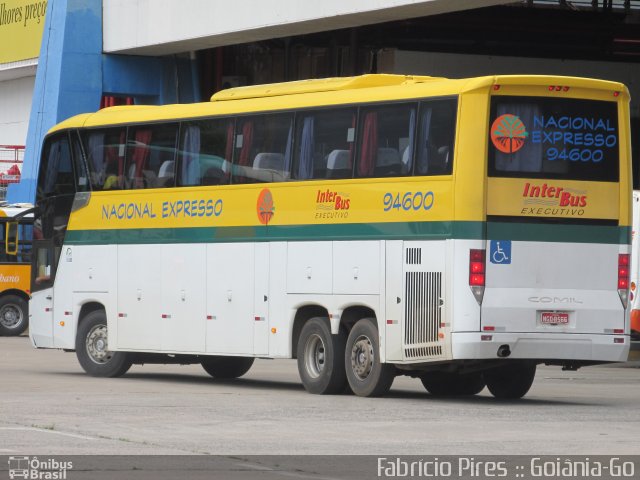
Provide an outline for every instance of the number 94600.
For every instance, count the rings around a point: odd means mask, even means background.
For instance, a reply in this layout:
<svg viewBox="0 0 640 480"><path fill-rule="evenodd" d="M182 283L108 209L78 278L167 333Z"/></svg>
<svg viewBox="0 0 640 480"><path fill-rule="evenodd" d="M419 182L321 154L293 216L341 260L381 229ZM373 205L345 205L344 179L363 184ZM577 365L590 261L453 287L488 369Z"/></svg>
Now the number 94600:
<svg viewBox="0 0 640 480"><path fill-rule="evenodd" d="M421 192L416 192L394 193L388 192L383 195L383 201L384 211L389 211L393 209L399 210L410 211L430 210L434 204L435 197L433 191Z"/></svg>

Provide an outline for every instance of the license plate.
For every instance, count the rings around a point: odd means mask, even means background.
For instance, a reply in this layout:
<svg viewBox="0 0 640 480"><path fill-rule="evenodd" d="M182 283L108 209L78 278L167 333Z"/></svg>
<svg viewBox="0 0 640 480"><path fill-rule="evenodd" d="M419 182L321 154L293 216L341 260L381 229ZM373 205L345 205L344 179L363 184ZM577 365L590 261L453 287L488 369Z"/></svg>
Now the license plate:
<svg viewBox="0 0 640 480"><path fill-rule="evenodd" d="M569 313L563 312L541 312L541 323L547 325L564 325L569 324Z"/></svg>

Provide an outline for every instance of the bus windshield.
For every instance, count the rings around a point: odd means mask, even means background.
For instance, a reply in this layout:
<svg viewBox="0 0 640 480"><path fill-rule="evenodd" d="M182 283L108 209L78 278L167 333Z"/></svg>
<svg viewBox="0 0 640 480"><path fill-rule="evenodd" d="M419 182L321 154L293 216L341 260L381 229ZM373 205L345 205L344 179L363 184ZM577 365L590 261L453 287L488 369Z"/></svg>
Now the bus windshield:
<svg viewBox="0 0 640 480"><path fill-rule="evenodd" d="M616 102L597 100L511 96L493 96L491 106L489 156L489 175L495 177L537 178L615 182L619 180L619 138Z"/></svg>

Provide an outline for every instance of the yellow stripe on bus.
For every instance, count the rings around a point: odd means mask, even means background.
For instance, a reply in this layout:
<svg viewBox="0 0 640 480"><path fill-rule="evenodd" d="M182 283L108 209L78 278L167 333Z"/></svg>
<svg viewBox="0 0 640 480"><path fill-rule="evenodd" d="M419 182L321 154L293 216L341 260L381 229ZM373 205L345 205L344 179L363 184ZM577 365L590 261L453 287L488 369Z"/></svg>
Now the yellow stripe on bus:
<svg viewBox="0 0 640 480"><path fill-rule="evenodd" d="M323 181L298 183L235 185L214 188L206 187L100 192L92 194L89 205L75 212L70 219L69 230L108 230L117 229L248 226L267 225L282 226L291 225L445 221L454 220L453 183L450 176L426 181L422 178L354 180L337 183Z"/></svg>
<svg viewBox="0 0 640 480"><path fill-rule="evenodd" d="M620 215L619 208L619 183L571 181L560 180L509 178L488 178L488 198L487 215L529 217L549 217L575 219L605 219L618 220Z"/></svg>

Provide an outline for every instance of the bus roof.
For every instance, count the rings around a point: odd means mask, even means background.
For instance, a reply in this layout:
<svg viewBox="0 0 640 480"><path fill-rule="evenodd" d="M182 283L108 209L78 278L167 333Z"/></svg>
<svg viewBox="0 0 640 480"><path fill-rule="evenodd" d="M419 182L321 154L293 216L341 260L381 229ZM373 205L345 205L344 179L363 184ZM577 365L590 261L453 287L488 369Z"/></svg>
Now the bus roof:
<svg viewBox="0 0 640 480"><path fill-rule="evenodd" d="M70 118L53 127L49 133L70 128L84 128L165 121L176 121L221 115L228 115L312 107L376 102L391 99L413 99L428 96L456 95L481 89L487 89L494 85L510 85L535 86L568 85L574 88L582 88L620 92L621 96L628 99L628 90L622 83L577 77L537 75L503 75L456 79L449 79L437 77L377 74L363 76L307 80L233 88L220 91L212 96L209 102L155 106L120 106L105 108L94 113L82 114Z"/></svg>
<svg viewBox="0 0 640 480"><path fill-rule="evenodd" d="M211 102L220 101L277 96L347 90L399 85L404 83L433 81L446 79L438 77L394 75L388 74L368 74L363 76L313 79L279 83L231 88L215 93L211 98Z"/></svg>

